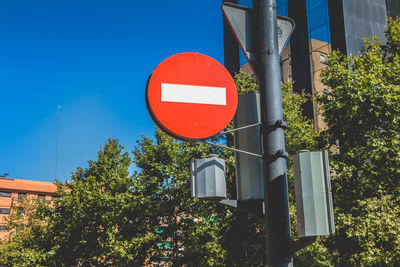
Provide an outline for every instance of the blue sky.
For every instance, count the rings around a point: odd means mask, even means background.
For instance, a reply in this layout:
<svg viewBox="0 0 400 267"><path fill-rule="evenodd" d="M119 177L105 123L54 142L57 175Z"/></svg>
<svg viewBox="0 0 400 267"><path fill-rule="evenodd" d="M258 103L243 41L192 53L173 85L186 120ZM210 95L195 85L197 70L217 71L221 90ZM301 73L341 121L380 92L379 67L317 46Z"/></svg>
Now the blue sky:
<svg viewBox="0 0 400 267"><path fill-rule="evenodd" d="M110 137L118 138L127 151L131 151L136 141L143 135L151 135L155 128L146 110L144 98L145 84L150 73L163 59L176 53L190 51L204 53L223 63L222 17L219 0L190 1L184 0L162 1L107 0L34 0L1 0L0 5L0 120L1 124L0 139L0 174L10 173L9 177L48 181L54 181L55 170L57 106L61 104L59 127L59 146L57 178L64 182L78 166L87 167L86 161L96 159L96 154L102 144Z"/></svg>
<svg viewBox="0 0 400 267"><path fill-rule="evenodd" d="M179 52L198 52L206 54L223 63L223 46L221 0L203 0L199 1L177 0L166 1L102 0L0 0L0 7L0 156L0 174L9 173L9 177L48 181L55 179L57 107L61 106L60 112L57 179L65 181L78 166L87 167L87 160L95 160L97 152L108 138L117 138L129 153L141 135L152 135L155 127L146 110L144 96L146 81L153 69L166 58ZM311 9L327 0L307 0ZM251 6L252 0L239 0L239 4ZM280 1L279 11L285 13L286 6ZM316 21L321 21L325 16L320 15ZM317 28L317 39L322 39ZM243 55L240 63L246 63Z"/></svg>

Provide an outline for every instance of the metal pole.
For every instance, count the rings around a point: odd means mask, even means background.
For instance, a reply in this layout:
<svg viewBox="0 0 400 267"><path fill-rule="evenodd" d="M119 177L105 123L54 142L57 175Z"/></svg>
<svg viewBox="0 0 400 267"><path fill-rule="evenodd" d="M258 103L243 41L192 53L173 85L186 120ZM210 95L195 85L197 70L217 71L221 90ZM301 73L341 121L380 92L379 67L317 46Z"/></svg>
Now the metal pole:
<svg viewBox="0 0 400 267"><path fill-rule="evenodd" d="M291 266L291 256L288 251L288 245L290 241L290 228L288 198L286 167L286 161L287 153L285 152L284 127L279 122L283 122L280 67L278 45L276 4L276 0L255 0L255 10L258 18L259 48L260 67L261 71L259 76L260 82L261 117L262 121L263 153L264 199L265 203L265 219L267 254L267 258L268 266Z"/></svg>
<svg viewBox="0 0 400 267"><path fill-rule="evenodd" d="M58 142L59 136L59 123L60 111L61 105L58 105L57 110L57 115L56 132L56 148L55 169L55 179L57 179L57 175L58 159L58 146L59 140Z"/></svg>

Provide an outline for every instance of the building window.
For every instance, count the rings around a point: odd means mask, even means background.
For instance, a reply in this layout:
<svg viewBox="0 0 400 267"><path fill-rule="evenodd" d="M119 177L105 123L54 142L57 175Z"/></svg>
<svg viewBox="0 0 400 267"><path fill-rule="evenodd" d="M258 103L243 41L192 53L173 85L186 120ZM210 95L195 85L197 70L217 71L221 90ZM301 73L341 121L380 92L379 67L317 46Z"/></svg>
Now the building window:
<svg viewBox="0 0 400 267"><path fill-rule="evenodd" d="M59 199L59 196L52 196L52 201L55 201Z"/></svg>
<svg viewBox="0 0 400 267"><path fill-rule="evenodd" d="M324 54L320 54L320 63L325 64L326 62L326 56Z"/></svg>
<svg viewBox="0 0 400 267"><path fill-rule="evenodd" d="M45 195L38 195L38 198L43 201L45 201Z"/></svg>
<svg viewBox="0 0 400 267"><path fill-rule="evenodd" d="M23 193L19 192L18 195L18 200L21 200L25 198L26 197L26 193Z"/></svg>
<svg viewBox="0 0 400 267"><path fill-rule="evenodd" d="M162 243L157 243L157 247L162 250L170 250L172 249L171 244L170 242L160 242Z"/></svg>
<svg viewBox="0 0 400 267"><path fill-rule="evenodd" d="M166 229L155 227L154 228L155 232L158 234L162 234L165 230Z"/></svg>
<svg viewBox="0 0 400 267"><path fill-rule="evenodd" d="M5 225L0 225L0 232L8 232L9 230L9 226Z"/></svg>
<svg viewBox="0 0 400 267"><path fill-rule="evenodd" d="M10 214L10 209L8 208L0 208L0 214Z"/></svg>
<svg viewBox="0 0 400 267"><path fill-rule="evenodd" d="M21 208L18 209L18 214L20 215L24 215L25 214L25 210Z"/></svg>
<svg viewBox="0 0 400 267"><path fill-rule="evenodd" d="M0 197L11 197L11 192L1 191L0 192Z"/></svg>

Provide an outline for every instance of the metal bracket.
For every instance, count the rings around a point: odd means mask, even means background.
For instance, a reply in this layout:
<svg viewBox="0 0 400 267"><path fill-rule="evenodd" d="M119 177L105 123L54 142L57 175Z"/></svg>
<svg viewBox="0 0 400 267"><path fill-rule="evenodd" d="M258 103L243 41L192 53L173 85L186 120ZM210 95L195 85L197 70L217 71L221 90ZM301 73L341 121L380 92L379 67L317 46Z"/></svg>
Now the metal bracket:
<svg viewBox="0 0 400 267"><path fill-rule="evenodd" d="M311 236L313 237L305 237L295 241L290 241L288 245L288 251L292 254L301 249L315 242L317 238L316 236Z"/></svg>
<svg viewBox="0 0 400 267"><path fill-rule="evenodd" d="M272 55L274 51L271 49L266 49L268 50L264 50L263 53L264 54L268 55Z"/></svg>
<svg viewBox="0 0 400 267"><path fill-rule="evenodd" d="M234 148L228 147L223 145L217 144L207 141L198 141L201 143L219 147L225 149L240 153L242 153L253 156L263 158L269 157L276 158L282 157L284 158L288 158L288 154L287 152L283 150L273 151L268 151L262 154L259 154L246 151ZM287 128L287 124L286 122L281 120L277 120L277 121L270 123L272 122L267 122L264 127L259 123L252 124L234 129L226 131L216 135L217 136L218 136L238 131L258 126L261 126L261 132L263 129L262 130L263 127L265 131L278 128L286 129ZM261 141L262 143L262 139L261 137Z"/></svg>
<svg viewBox="0 0 400 267"><path fill-rule="evenodd" d="M281 149L280 150L274 151L268 151L263 154L263 158L271 157L272 158L277 158L282 157L287 159L288 157L288 153L285 151Z"/></svg>
<svg viewBox="0 0 400 267"><path fill-rule="evenodd" d="M217 144L207 141L200 141L198 142L206 144L219 147L225 149L240 153L248 154L249 155L262 158L263 156L263 155L250 152L242 150L229 147L223 145Z"/></svg>
<svg viewBox="0 0 400 267"><path fill-rule="evenodd" d="M264 200L260 199L261 200L242 200L242 201L231 199L225 199L218 202L218 204L219 204L235 208L242 211L256 215L259 218L264 218L265 214Z"/></svg>
<svg viewBox="0 0 400 267"><path fill-rule="evenodd" d="M245 126L230 130L228 130L224 132L220 133L214 136L226 135L224 134L226 134L242 130L258 126L262 125L260 123L256 123L254 124L253 124Z"/></svg>

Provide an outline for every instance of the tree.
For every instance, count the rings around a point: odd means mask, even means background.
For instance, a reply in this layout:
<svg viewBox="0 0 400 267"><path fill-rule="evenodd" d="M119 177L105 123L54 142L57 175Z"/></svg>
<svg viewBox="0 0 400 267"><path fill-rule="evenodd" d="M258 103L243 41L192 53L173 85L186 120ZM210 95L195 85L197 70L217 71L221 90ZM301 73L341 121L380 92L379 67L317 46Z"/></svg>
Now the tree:
<svg viewBox="0 0 400 267"><path fill-rule="evenodd" d="M89 161L89 167L85 169L79 168L72 176L72 181L65 184L58 183L58 192L60 199L55 202L53 206L42 204L38 206L32 214L26 214L24 222L36 221L17 234L7 244L3 244L0 249L9 254L0 256L1 264L7 266L30 266L34 265L47 266L107 266L111 264L119 266L128 266L143 264L146 254L140 254L142 240L136 239L136 233L145 229L149 230L147 225L140 220L136 220L138 214L144 214L147 207L143 206L133 190L134 178L127 173L131 160L128 154L122 152L123 147L119 145L117 140L110 139L98 153L98 161ZM18 218L14 218L11 224L18 226Z"/></svg>
<svg viewBox="0 0 400 267"><path fill-rule="evenodd" d="M42 234L47 226L47 221L43 219L43 214L39 211L48 204L40 200L26 197L18 201L18 205L14 205L12 208L11 214L7 221L9 226L10 236L7 240L4 240L0 247L0 260L1 266L33 266L44 261L49 255L45 249L40 244L43 240L43 236Z"/></svg>
<svg viewBox="0 0 400 267"><path fill-rule="evenodd" d="M400 262L400 223L398 219L400 199L400 111L400 20L389 20L386 33L387 43L383 44L375 37L364 41L365 46L360 55L347 57L336 51L330 54L327 61L327 70L322 76L322 82L331 89L329 94L318 97L328 128L324 133L327 138L327 146L338 147L338 152L332 158L332 166L335 174L332 179L336 225L336 234L327 240L326 246L335 257L332 263L344 266L380 266L395 265Z"/></svg>
<svg viewBox="0 0 400 267"><path fill-rule="evenodd" d="M262 266L266 263L264 226L255 215L221 206L215 202L191 198L190 189L190 160L194 158L203 158L211 154L217 154L226 161L228 198L237 198L234 179L234 156L232 152L202 144L177 141L157 129L153 138L145 137L138 141L133 153L133 161L139 170L130 176L128 172L131 160L128 154L123 152L117 140L110 139L99 152L97 161L89 161L89 166L85 169L79 168L72 176L71 182L59 186L60 199L51 206L42 205L34 215L44 222L43 227L29 227L1 248L8 256L0 257L0 263L6 266L24 262L20 266L42 265L49 266L105 266L109 265L124 266L141 266L145 263L155 262L180 266ZM304 95L291 95L289 85L283 88L284 100L284 116L289 125L287 132L288 151L292 153L301 148L312 149L316 143L314 137L318 135L313 129L311 121L307 120L301 115L300 106L305 100ZM256 80L247 74L241 73L235 78L240 93L246 92L251 88L256 91L258 87ZM214 142L229 143L231 137L213 138ZM291 182L293 179L292 172L288 173Z"/></svg>
<svg viewBox="0 0 400 267"><path fill-rule="evenodd" d="M47 230L47 236L51 255L50 262L58 266L93 265L97 266L120 265L131 265L142 261L141 255L134 255L131 251L141 251L134 248L136 246L141 247L136 238L136 232L149 227L141 221L136 220L137 214L144 213L147 208L143 206L141 201L134 192L134 178L129 175L128 168L132 161L127 153L122 153L123 147L115 140L110 139L99 153L97 161L90 161L87 169L78 168L72 176L72 181L59 189L60 199L49 214L49 226Z"/></svg>
<svg viewBox="0 0 400 267"><path fill-rule="evenodd" d="M210 153L222 152L206 145L189 143L178 141L158 130L154 136L154 140L144 136L138 143L134 151L134 163L142 170L136 177L135 191L149 208L146 215L148 219L147 224L158 232L156 239L150 241L146 254L150 256L149 260L153 262L165 261L178 266L183 264L207 266L220 264L224 254L218 242L219 220L207 221L212 216L216 216L224 207L218 206L214 203L191 198L190 189L190 170L189 165L192 158L207 157ZM143 231L140 235L147 235Z"/></svg>

